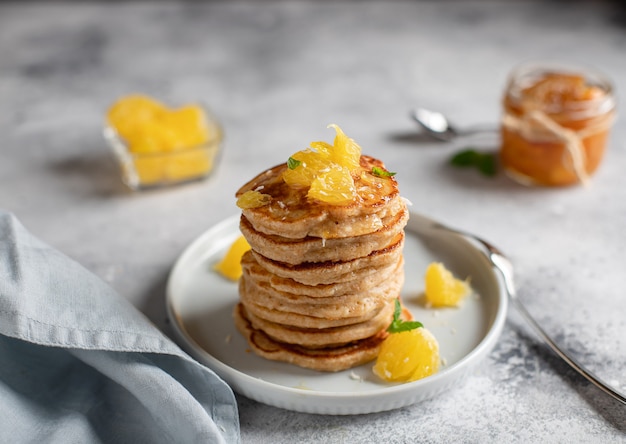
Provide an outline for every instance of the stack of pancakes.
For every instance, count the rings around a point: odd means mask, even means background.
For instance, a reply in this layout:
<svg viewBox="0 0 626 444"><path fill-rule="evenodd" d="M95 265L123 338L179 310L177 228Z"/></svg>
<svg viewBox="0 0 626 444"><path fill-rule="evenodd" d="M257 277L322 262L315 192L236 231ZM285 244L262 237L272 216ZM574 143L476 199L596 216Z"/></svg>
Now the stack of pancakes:
<svg viewBox="0 0 626 444"><path fill-rule="evenodd" d="M385 168L381 161L361 155L361 175L355 178L357 197L351 205L338 206L310 201L306 195L307 190L288 186L281 178L286 165L279 165L259 175L239 190L237 197L252 189L272 197L268 205L242 210L240 229L252 248L242 258L243 274L239 285L240 301L234 312L236 325L255 353L268 359L288 362L303 367L326 371L339 371L370 361L377 356L380 344L387 335L386 330L393 318L394 306L404 281L403 257L404 229L408 219L408 211L393 177L379 177L371 173L372 167Z"/></svg>

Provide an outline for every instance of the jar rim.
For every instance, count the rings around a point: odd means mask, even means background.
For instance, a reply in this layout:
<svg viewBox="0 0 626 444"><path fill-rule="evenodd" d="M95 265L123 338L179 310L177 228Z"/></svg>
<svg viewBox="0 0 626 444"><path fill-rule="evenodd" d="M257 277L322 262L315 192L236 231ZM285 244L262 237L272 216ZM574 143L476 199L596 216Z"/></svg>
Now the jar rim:
<svg viewBox="0 0 626 444"><path fill-rule="evenodd" d="M532 61L520 64L511 71L508 78L505 96L514 103L521 103L523 99L523 90L533 85L548 74L554 74L577 75L582 76L589 85L600 88L604 93L601 97L585 100L567 101L564 106L552 104L545 104L544 110L549 113L558 113L562 112L604 114L612 112L616 105L613 83L607 75L597 69L587 66L555 62Z"/></svg>

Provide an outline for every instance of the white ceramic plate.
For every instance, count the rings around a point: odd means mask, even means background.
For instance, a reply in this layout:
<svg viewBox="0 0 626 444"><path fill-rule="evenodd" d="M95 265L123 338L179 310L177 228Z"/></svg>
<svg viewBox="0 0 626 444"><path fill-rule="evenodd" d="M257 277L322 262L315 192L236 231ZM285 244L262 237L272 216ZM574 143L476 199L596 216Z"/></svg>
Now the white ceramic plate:
<svg viewBox="0 0 626 444"><path fill-rule="evenodd" d="M295 411L322 414L361 414L395 409L435 397L454 387L459 387L474 365L487 355L498 339L506 317L507 301L500 278L484 255L472 244L458 235L430 228L421 216L413 213L406 230L407 235L404 249L406 280L402 293L403 302L420 322L438 338L443 365L437 374L411 383L397 384L386 383L372 373L372 363L338 373L318 372L283 363L266 360L252 353L234 325L231 312L238 301L237 284L226 280L213 271L213 265L220 260L233 241L240 235L237 216L228 219L208 230L187 248L173 267L168 281L166 300L168 314L181 344L193 357L213 370L238 393L263 403ZM469 277L475 294L467 298L459 308L429 309L422 304L423 278L427 264L439 260L459 278Z"/></svg>

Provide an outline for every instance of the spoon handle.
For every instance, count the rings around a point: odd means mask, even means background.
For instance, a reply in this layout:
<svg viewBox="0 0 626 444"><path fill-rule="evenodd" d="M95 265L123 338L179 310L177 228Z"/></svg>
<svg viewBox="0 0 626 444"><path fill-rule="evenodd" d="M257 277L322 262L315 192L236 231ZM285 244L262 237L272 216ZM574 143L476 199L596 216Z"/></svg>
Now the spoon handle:
<svg viewBox="0 0 626 444"><path fill-rule="evenodd" d="M512 303L529 324L534 328L536 332L553 351L576 371L594 385L601 390L623 404L626 404L626 397L612 388L591 371L586 368L558 346L533 318L518 298L514 296L510 298Z"/></svg>
<svg viewBox="0 0 626 444"><path fill-rule="evenodd" d="M518 298L513 281L513 268L511 263L502 252L487 242L473 235L461 233L467 237L470 237L484 246L487 251L487 256L496 269L500 272L503 277L510 301L527 322L532 326L540 338L563 360L572 368L594 385L601 390L623 404L626 404L626 397L618 392L581 364L558 345L535 320Z"/></svg>
<svg viewBox="0 0 626 444"><path fill-rule="evenodd" d="M499 131L498 127L492 124L477 124L469 126L456 130L458 136L468 136L476 134L492 134L496 135Z"/></svg>
<svg viewBox="0 0 626 444"><path fill-rule="evenodd" d="M513 267L509 259L498 249L488 242L472 234L454 229L433 221L433 227L442 229L462 236L475 241L484 247L486 256L495 268L499 271L503 278L509 299L512 304L522 316L533 328L539 337L564 361L573 369L598 388L615 399L623 404L626 404L626 397L621 393L617 391L580 363L559 346L545 331L536 321L517 297L516 291L513 279Z"/></svg>

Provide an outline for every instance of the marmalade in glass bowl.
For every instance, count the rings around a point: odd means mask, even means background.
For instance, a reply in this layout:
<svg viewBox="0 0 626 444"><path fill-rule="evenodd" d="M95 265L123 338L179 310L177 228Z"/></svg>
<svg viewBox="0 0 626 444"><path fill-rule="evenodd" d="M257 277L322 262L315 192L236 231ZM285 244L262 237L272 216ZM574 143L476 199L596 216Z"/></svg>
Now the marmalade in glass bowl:
<svg viewBox="0 0 626 444"><path fill-rule="evenodd" d="M190 104L174 109L167 106L148 96L137 94L131 94L117 100L107 111L104 135L111 147L121 167L123 181L133 190L176 184L206 178L213 169L222 139L221 127L203 105Z"/></svg>

